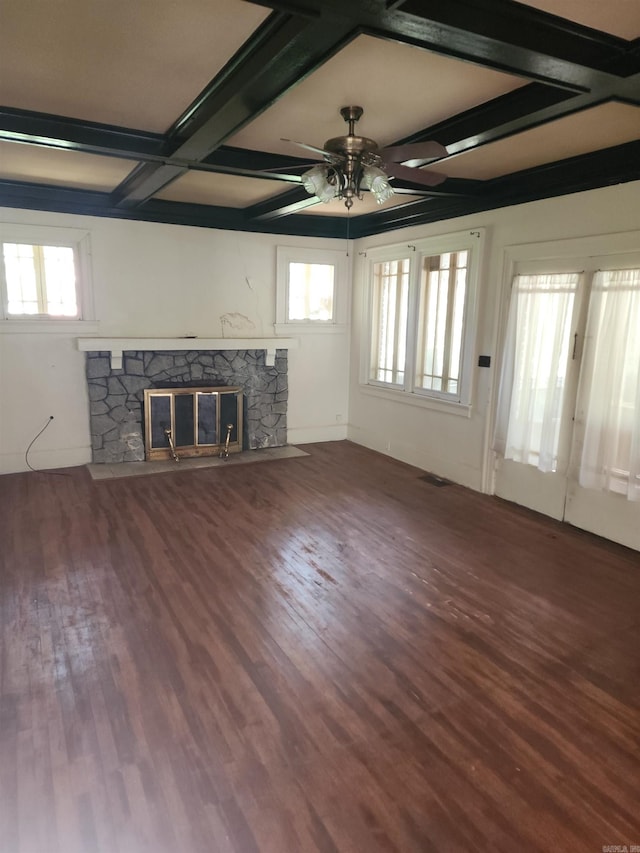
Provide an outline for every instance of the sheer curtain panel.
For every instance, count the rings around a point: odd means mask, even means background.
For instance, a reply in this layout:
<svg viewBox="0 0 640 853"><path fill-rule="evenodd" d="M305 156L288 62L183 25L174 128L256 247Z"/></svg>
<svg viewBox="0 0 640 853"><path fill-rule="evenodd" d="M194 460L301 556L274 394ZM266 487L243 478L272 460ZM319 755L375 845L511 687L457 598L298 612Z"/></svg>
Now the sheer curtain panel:
<svg viewBox="0 0 640 853"><path fill-rule="evenodd" d="M584 438L579 475L580 485L586 488L602 489L623 494L630 500L640 500L640 269L599 271L594 278L590 301L584 362L580 394L581 408L585 419Z"/></svg>
<svg viewBox="0 0 640 853"><path fill-rule="evenodd" d="M557 470L560 427L565 387L573 307L579 279L579 273L544 275L517 275L514 279L508 320L493 449L508 459L534 466L545 473Z"/></svg>

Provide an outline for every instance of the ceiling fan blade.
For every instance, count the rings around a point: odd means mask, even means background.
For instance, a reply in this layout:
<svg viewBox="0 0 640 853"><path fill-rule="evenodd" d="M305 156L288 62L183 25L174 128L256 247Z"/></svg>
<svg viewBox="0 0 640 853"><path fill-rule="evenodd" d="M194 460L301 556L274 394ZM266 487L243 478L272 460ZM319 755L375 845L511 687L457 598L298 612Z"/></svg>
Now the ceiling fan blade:
<svg viewBox="0 0 640 853"><path fill-rule="evenodd" d="M404 166L393 162L393 164L385 165L384 168L388 175L413 183L431 187L437 186L446 180L447 176L437 172Z"/></svg>
<svg viewBox="0 0 640 853"><path fill-rule="evenodd" d="M302 142L289 139L281 138L282 141L297 145L320 155L330 160L330 162L338 162L344 159L332 152Z"/></svg>
<svg viewBox="0 0 640 853"><path fill-rule="evenodd" d="M387 147L381 151L381 155L386 161L397 162L402 162L410 160L435 160L448 156L448 152L446 148L438 142L432 141L394 146Z"/></svg>

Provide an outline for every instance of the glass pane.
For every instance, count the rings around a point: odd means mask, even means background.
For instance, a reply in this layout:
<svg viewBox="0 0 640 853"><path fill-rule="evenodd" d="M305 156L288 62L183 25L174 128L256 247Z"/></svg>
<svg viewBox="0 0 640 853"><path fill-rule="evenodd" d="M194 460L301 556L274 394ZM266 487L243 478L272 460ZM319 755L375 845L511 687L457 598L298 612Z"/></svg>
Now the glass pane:
<svg viewBox="0 0 640 853"><path fill-rule="evenodd" d="M165 430L171 428L171 414L170 397L162 395L155 395L150 397L151 433L151 444L152 448L164 448L169 447Z"/></svg>
<svg viewBox="0 0 640 853"><path fill-rule="evenodd" d="M373 299L371 367L370 378L375 381L403 385L406 356L410 259L406 258L378 263L373 265Z"/></svg>
<svg viewBox="0 0 640 853"><path fill-rule="evenodd" d="M322 321L326 322L333 320L334 302L334 277L335 269L333 265L323 264L310 264L291 262L289 266L288 301L288 321L305 320Z"/></svg>
<svg viewBox="0 0 640 853"><path fill-rule="evenodd" d="M595 276L590 300L582 383L585 411L585 430L580 471L580 484L588 488L603 489L623 494L636 501L640 494L640 269L602 270Z"/></svg>
<svg viewBox="0 0 640 853"><path fill-rule="evenodd" d="M509 319L509 324L515 344L513 355L513 382L506 440L505 458L535 466L545 471L556 471L562 411L568 361L571 324L575 294L579 278L577 274L556 274L552 275L523 275L515 277Z"/></svg>
<svg viewBox="0 0 640 853"><path fill-rule="evenodd" d="M216 425L218 394L203 393L197 393L198 415L198 432L197 441L199 445L214 445L218 443L217 438L217 427Z"/></svg>
<svg viewBox="0 0 640 853"><path fill-rule="evenodd" d="M194 435L194 394L176 394L174 401L175 431L174 444L179 447L191 446L195 444Z"/></svg>
<svg viewBox="0 0 640 853"><path fill-rule="evenodd" d="M78 315L74 253L73 248L67 247L43 246L43 252L47 306L47 311L50 315L75 317Z"/></svg>
<svg viewBox="0 0 640 853"><path fill-rule="evenodd" d="M469 252L463 251L425 258L420 288L419 320L415 388L458 395L463 341L464 318Z"/></svg>
<svg viewBox="0 0 640 853"><path fill-rule="evenodd" d="M229 393L220 393L220 443L224 444L226 440L228 425L232 425L230 440L232 442L238 442L238 397L237 393Z"/></svg>
<svg viewBox="0 0 640 853"><path fill-rule="evenodd" d="M34 315L39 313L35 255L34 246L25 244L4 243L3 250L8 301L8 315Z"/></svg>

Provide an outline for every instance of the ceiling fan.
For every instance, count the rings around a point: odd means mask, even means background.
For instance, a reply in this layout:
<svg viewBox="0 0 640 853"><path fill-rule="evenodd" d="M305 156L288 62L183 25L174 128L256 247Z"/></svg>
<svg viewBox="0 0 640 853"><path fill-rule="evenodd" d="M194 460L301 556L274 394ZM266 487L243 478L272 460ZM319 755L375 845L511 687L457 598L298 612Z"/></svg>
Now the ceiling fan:
<svg viewBox="0 0 640 853"><path fill-rule="evenodd" d="M402 164L411 160L432 161L448 156L447 148L437 142L433 141L380 148L374 140L356 134L353 128L364 112L361 106L346 106L341 108L340 113L349 126L347 135L332 138L326 141L323 148L287 139L281 140L294 144L321 155L325 162L313 167L301 176L305 190L325 203L335 198L343 200L348 210L352 207L354 198L362 198L361 190L368 190L372 193L380 205L395 193L389 181L398 178L427 187L434 187L446 180L446 175Z"/></svg>

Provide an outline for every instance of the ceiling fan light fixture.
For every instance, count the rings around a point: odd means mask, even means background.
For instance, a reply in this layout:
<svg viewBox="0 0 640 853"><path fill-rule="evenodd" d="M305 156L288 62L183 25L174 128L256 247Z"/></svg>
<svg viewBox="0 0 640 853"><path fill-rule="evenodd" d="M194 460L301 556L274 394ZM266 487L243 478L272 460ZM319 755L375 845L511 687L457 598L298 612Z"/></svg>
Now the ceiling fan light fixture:
<svg viewBox="0 0 640 853"><path fill-rule="evenodd" d="M345 106L339 111L348 125L348 135L328 139L322 149L299 141L294 144L322 155L326 162L316 165L301 175L301 179L306 192L325 204L335 198L342 200L349 211L357 198L362 200L361 189L369 190L374 196L380 206L395 194L389 181L395 177L428 187L435 187L447 178L443 174L400 165L401 161L433 161L448 156L447 148L435 141L397 145L381 149L375 140L356 134L355 125L364 112L361 106ZM288 139L282 139L286 142L294 142Z"/></svg>
<svg viewBox="0 0 640 853"><path fill-rule="evenodd" d="M303 185L308 194L312 196L316 196L321 202L326 203L335 198L337 189L335 182L331 182L329 177L330 167L326 165L317 165L301 175Z"/></svg>
<svg viewBox="0 0 640 853"><path fill-rule="evenodd" d="M389 182L389 178L383 170L375 166L364 166L361 184L364 188L369 190L375 197L377 204L381 205L390 198L395 193Z"/></svg>

